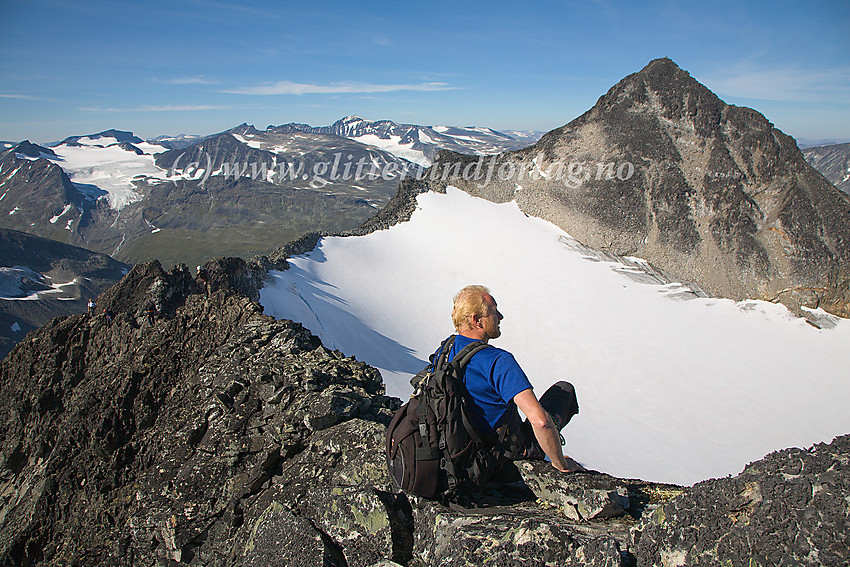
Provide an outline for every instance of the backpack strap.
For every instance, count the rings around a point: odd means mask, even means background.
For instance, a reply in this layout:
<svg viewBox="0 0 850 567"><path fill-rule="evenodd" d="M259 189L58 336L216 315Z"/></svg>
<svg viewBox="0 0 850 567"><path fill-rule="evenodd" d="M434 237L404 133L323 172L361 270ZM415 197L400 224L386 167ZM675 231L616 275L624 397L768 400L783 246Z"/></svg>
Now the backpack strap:
<svg viewBox="0 0 850 567"><path fill-rule="evenodd" d="M463 348L451 361L450 364L453 365L456 372L455 376L461 376L466 366L474 355L481 350L490 346L487 344L480 341L476 341ZM452 340L453 345L454 340Z"/></svg>
<svg viewBox="0 0 850 567"><path fill-rule="evenodd" d="M476 341L466 346L453 358L449 364L453 365L454 374L458 379L458 384L464 397L468 400L472 400L472 396L469 393L466 387L464 371L472 357L478 352L490 346L480 341ZM483 440L477 429L469 421L466 412L461 412L464 427L475 442L481 444Z"/></svg>
<svg viewBox="0 0 850 567"><path fill-rule="evenodd" d="M448 363L452 368L459 389L463 398L471 402L473 398L466 388L465 379L465 368L476 353L491 346L480 341L475 341L465 347L452 358ZM447 472L449 487L447 491L447 496L454 494L457 487L457 472L447 453L442 463ZM466 411L460 411L462 425L474 442L480 445L485 442L478 429L470 422ZM449 348L445 349L445 354L449 353L456 337L453 334ZM483 484L486 479L480 478L478 489L483 491ZM477 462L474 466L477 477L479 472ZM444 440L441 440L441 449L445 451ZM444 358L441 363L446 364Z"/></svg>
<svg viewBox="0 0 850 567"><path fill-rule="evenodd" d="M443 447L436 447L431 441L429 433L426 424L426 419L428 406L421 402L417 407L417 417L420 436L422 442L422 446L417 448L416 453L418 458L429 460L442 458L443 454ZM452 335L443 341L439 351L430 356L430 364L425 370L425 378L437 370L445 367L446 361L454 343L456 336ZM413 384L421 374L411 379L411 383L417 389L421 384Z"/></svg>

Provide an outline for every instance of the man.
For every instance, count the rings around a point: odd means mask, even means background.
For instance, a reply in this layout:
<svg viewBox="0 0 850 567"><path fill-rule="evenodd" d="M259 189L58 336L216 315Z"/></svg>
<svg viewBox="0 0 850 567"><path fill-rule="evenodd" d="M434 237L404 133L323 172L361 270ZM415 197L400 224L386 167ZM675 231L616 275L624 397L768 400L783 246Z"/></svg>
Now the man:
<svg viewBox="0 0 850 567"><path fill-rule="evenodd" d="M531 458L542 459L544 452L556 469L563 472L584 471L583 467L562 452L559 431L579 409L571 384L560 382L544 394L543 402L550 401L545 410L534 393L528 379L512 355L507 351L494 347L481 349L473 356L466 368L464 378L466 386L480 413L478 426L487 432L511 425L509 442L513 447L511 458ZM448 359L452 358L466 346L475 341L487 343L501 335L499 326L503 316L498 310L496 302L485 286L472 285L464 288L455 296L452 317L457 334ZM527 419L521 426L514 404L526 415ZM555 414L559 423L555 423L549 412Z"/></svg>

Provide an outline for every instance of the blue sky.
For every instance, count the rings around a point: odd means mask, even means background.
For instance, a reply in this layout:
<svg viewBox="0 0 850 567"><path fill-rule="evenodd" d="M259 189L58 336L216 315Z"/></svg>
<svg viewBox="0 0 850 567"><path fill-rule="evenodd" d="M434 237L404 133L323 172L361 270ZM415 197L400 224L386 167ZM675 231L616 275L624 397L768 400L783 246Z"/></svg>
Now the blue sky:
<svg viewBox="0 0 850 567"><path fill-rule="evenodd" d="M223 2L213 1L127 2L92 0L81 2L0 0L0 140L47 142L111 128L130 130L143 137L178 133L211 134L245 122L261 128L295 121L324 126L346 115L428 125L487 126L499 129L548 130L565 124L591 107L612 85L656 58L667 56L729 103L756 108L784 132L802 139L850 139L850 2L843 0L815 2L681 2L677 1L445 2Z"/></svg>

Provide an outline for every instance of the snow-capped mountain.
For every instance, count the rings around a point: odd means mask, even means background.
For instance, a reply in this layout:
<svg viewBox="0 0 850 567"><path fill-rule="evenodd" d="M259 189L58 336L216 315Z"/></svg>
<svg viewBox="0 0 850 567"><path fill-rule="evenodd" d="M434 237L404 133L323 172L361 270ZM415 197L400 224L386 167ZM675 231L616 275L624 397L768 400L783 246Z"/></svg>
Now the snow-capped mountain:
<svg viewBox="0 0 850 567"><path fill-rule="evenodd" d="M388 152L334 135L295 131L286 132L260 131L247 123L206 138L188 147L156 155L156 163L161 169L169 171L173 178L187 178L207 183L210 178L221 177L226 178L243 177L298 189L320 189L329 194L356 196L378 209L394 194L403 172L413 173L420 168Z"/></svg>
<svg viewBox="0 0 850 567"><path fill-rule="evenodd" d="M336 232L353 228L368 218L395 194L401 173L418 167L378 148L329 134L260 132L245 124L224 132L198 139L193 144L174 150L141 139L129 132L114 130L83 136L72 136L48 148L24 142L0 154L0 206L7 207L8 215L0 215L0 225L84 247L130 262L159 258L166 266L175 263L199 264L212 257L226 255L247 257L272 251L280 244L313 230Z"/></svg>
<svg viewBox="0 0 850 567"><path fill-rule="evenodd" d="M142 139L134 135L132 132L110 129L99 133L81 136L70 136L59 142L47 145L53 147L62 145L69 146L78 146L76 145L106 147L112 145L124 143L132 144L143 143Z"/></svg>
<svg viewBox="0 0 850 567"><path fill-rule="evenodd" d="M168 149L181 149L191 145L201 140L204 136L196 135L179 134L174 136L167 135L163 135L148 139L147 141L153 144L162 146Z"/></svg>
<svg viewBox="0 0 850 567"><path fill-rule="evenodd" d="M686 484L739 472L748 462L768 452L792 445L807 446L850 430L850 388L845 375L850 363L850 323L819 311L809 312L813 325L774 303L706 298L697 288L669 281L642 260L595 253L552 224L522 213L515 203L493 204L448 186L445 194L429 192L419 195L409 221L363 236L322 238L312 251L290 258L288 270L272 273L259 299L268 314L301 322L328 345L380 368L390 395L409 396L409 378L423 367L438 343L453 331L450 315L452 294L468 283L489 285L505 317L494 345L512 351L540 393L557 380L567 379L576 386L581 410L565 431L567 452L586 466L619 475Z"/></svg>
<svg viewBox="0 0 850 567"><path fill-rule="evenodd" d="M165 180L166 172L155 166L153 155L167 150L162 146L146 142L129 132L111 130L94 135L70 137L50 148L56 157L47 157L65 171L78 189L93 199L104 198L111 209L119 211L126 206L143 198L137 186L140 179L152 179Z"/></svg>
<svg viewBox="0 0 850 567"><path fill-rule="evenodd" d="M14 345L24 338L28 332L43 325L52 318L86 311L88 300L95 298L102 290L120 280L128 271L130 267L102 254L97 254L84 249L12 230L0 229L0 358L5 357Z"/></svg>
<svg viewBox="0 0 850 567"><path fill-rule="evenodd" d="M479 127L425 126L406 124L399 124L389 120L370 121L357 116L348 116L337 121L330 126L314 127L305 124L293 123L277 126L269 126L266 131L289 132L295 130L305 132L324 133L352 139L365 144L381 148L402 158L427 167L439 150L443 149L465 154L478 155L494 154L506 151L520 149L538 140L542 133L532 131L503 133L489 128Z"/></svg>
<svg viewBox="0 0 850 567"><path fill-rule="evenodd" d="M73 236L83 217L94 204L71 180L67 174L53 161L61 158L51 149L24 141L0 153L0 206L2 227L23 231L65 242L74 242Z"/></svg>
<svg viewBox="0 0 850 567"><path fill-rule="evenodd" d="M802 152L808 162L838 188L850 195L850 143L842 143L839 144L805 148Z"/></svg>

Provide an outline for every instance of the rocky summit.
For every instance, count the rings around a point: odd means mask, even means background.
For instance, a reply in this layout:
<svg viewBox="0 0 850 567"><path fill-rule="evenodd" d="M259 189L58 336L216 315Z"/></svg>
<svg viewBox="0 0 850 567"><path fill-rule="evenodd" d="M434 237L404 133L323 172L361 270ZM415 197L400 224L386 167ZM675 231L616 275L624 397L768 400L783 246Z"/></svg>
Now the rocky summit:
<svg viewBox="0 0 850 567"><path fill-rule="evenodd" d="M782 302L791 307L822 307L840 316L850 316L850 199L808 164L793 139L778 130L756 110L728 105L669 59L657 59L612 87L589 111L564 126L547 133L535 145L476 164L472 158L450 153L441 154L428 178L452 184L471 193L498 202L516 200L524 211L555 223L585 245L617 254L642 257L676 278L693 281L712 294L735 299L764 299Z"/></svg>
<svg viewBox="0 0 850 567"><path fill-rule="evenodd" d="M401 400L387 397L378 371L343 353L329 350L299 324L265 316L255 299L267 264L226 258L208 263L195 275L180 265L166 273L157 262L137 265L123 280L100 295L98 312L55 319L27 336L0 364L0 564L8 566L65 565L345 566L508 565L844 565L850 560L847 524L850 519L850 436L809 450L791 449L752 464L738 477L707 481L688 488L615 478L599 473L560 475L546 463L520 463L523 483L489 489L482 508L458 509L408 496L392 487L382 453L386 425Z"/></svg>

